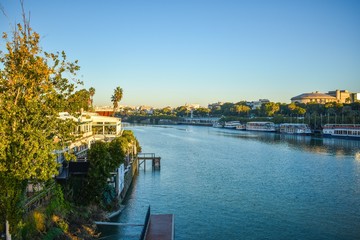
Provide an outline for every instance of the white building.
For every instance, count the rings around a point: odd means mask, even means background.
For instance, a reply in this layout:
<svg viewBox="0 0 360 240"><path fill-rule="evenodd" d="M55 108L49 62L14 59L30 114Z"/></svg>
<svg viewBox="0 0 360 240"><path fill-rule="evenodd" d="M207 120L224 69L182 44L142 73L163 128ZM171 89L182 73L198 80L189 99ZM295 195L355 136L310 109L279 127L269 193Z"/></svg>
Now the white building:
<svg viewBox="0 0 360 240"><path fill-rule="evenodd" d="M246 104L253 110L260 108L262 107L260 106L264 103L268 103L271 102L267 99L259 99L259 101L257 101L247 102Z"/></svg>
<svg viewBox="0 0 360 240"><path fill-rule="evenodd" d="M121 120L120 118L105 116L94 115L90 115L92 122L92 132L96 139L105 139L109 138L112 139L119 135L121 135L122 129Z"/></svg>

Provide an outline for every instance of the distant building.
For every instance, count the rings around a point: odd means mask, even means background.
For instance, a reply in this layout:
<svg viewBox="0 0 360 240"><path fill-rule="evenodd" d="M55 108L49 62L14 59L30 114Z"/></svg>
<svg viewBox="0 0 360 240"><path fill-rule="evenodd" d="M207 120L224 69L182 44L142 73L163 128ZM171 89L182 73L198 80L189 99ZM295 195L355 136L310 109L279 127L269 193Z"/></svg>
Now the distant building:
<svg viewBox="0 0 360 240"><path fill-rule="evenodd" d="M218 102L216 103L208 104L208 108L210 109L214 109L219 108L219 110L224 103L222 102Z"/></svg>
<svg viewBox="0 0 360 240"><path fill-rule="evenodd" d="M337 101L336 97L318 92L317 90L316 92L308 93L304 93L295 97L291 98L291 102L294 103L317 103L324 104L328 102L335 102Z"/></svg>
<svg viewBox="0 0 360 240"><path fill-rule="evenodd" d="M360 102L360 93L353 93L352 96L352 102Z"/></svg>
<svg viewBox="0 0 360 240"><path fill-rule="evenodd" d="M341 103L348 103L352 102L351 95L353 94L346 90L336 90L334 91L329 91L327 94L331 96L336 97L337 101Z"/></svg>
<svg viewBox="0 0 360 240"><path fill-rule="evenodd" d="M109 106L96 106L95 109L95 111L98 115L103 116L112 116L113 114L113 107Z"/></svg>
<svg viewBox="0 0 360 240"><path fill-rule="evenodd" d="M267 103L271 102L267 99L259 99L259 101L256 101L248 102L245 104L249 106L250 107L251 107L252 110L254 110L258 108L260 108L263 103Z"/></svg>
<svg viewBox="0 0 360 240"><path fill-rule="evenodd" d="M186 102L185 107L188 107L186 108L192 110L200 108L200 105L198 104L187 104Z"/></svg>
<svg viewBox="0 0 360 240"><path fill-rule="evenodd" d="M356 95L346 90L337 90L333 91L330 91L326 94L318 92L318 91L310 93L304 93L295 97L291 98L291 102L305 103L317 103L324 104L328 102L349 103L354 102L356 97L358 97Z"/></svg>
<svg viewBox="0 0 360 240"><path fill-rule="evenodd" d="M144 106L140 106L136 109L139 111L143 111L147 113L148 114L153 114L154 110L153 107L149 106L148 106L142 105Z"/></svg>

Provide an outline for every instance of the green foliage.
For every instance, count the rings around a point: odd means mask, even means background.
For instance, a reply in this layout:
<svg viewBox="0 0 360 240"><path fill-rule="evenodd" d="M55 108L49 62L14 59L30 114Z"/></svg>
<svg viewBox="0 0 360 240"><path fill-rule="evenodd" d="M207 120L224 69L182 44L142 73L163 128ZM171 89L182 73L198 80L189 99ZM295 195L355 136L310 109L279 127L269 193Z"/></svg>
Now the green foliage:
<svg viewBox="0 0 360 240"><path fill-rule="evenodd" d="M308 119L307 123L314 125L316 121L315 116L319 117L327 115L327 123L348 123L353 124L360 123L360 102L356 102L348 104L344 104L335 102L329 102L324 104L314 103L310 103L306 104L302 103L292 103L288 104L284 103L277 103L271 102L262 104L261 108L251 109L247 102L243 101L235 103L225 103L221 105L214 106L210 109L206 108L201 108L193 110L193 117L221 117L221 121L239 121L244 122L260 120L267 121L270 119L274 122L280 123L298 121L305 122L304 118ZM139 123L145 121L151 124L158 124L159 119L169 119L174 122L178 121L182 117L190 117L190 109L186 106L175 107L172 111L169 107L161 109L154 109L152 114L147 114L144 112L134 112L129 109L124 110L120 113L125 121ZM316 125L325 123L317 121Z"/></svg>
<svg viewBox="0 0 360 240"><path fill-rule="evenodd" d="M208 116L210 112L210 109L206 108L205 108L199 107L201 108L195 109L194 114L195 116L204 117Z"/></svg>
<svg viewBox="0 0 360 240"><path fill-rule="evenodd" d="M25 192L27 181L18 179L10 175L0 174L0 215L4 220L4 218L8 220L12 228L11 230L14 234L17 227L20 219L23 213L24 208L23 207L25 200Z"/></svg>
<svg viewBox="0 0 360 240"><path fill-rule="evenodd" d="M93 201L100 202L100 198L105 186L107 182L107 178L110 177L110 171L114 171L114 167L111 156L108 150L108 143L100 141L98 141L92 144L91 148L88 153L88 157L90 165L87 178L87 198L89 203Z"/></svg>
<svg viewBox="0 0 360 240"><path fill-rule="evenodd" d="M184 117L188 116L188 115L190 112L186 106L181 106L175 109L176 113L176 115L180 117Z"/></svg>
<svg viewBox="0 0 360 240"><path fill-rule="evenodd" d="M116 115L115 114L116 109L117 111L119 100L120 102L123 96L123 89L119 87L116 87L116 89L114 89L114 93L111 97L111 101L113 102L114 113L112 114Z"/></svg>
<svg viewBox="0 0 360 240"><path fill-rule="evenodd" d="M280 104L279 104L272 102L268 102L270 103L266 103L262 104L261 109L261 110L265 116L271 117L272 116L280 110Z"/></svg>
<svg viewBox="0 0 360 240"><path fill-rule="evenodd" d="M89 169L86 178L75 178L71 179L75 195L78 196L75 202L83 204L89 204L93 203L98 204L103 202L105 205L109 203L112 195L107 183L107 179L111 177L110 173L115 171L124 161L126 154L132 151L135 145L138 151L142 151L138 141L134 136L132 131L125 130L122 135L109 142L97 141L93 143L88 153Z"/></svg>
<svg viewBox="0 0 360 240"><path fill-rule="evenodd" d="M128 146L129 144L131 145L135 144L137 148L137 152L141 152L142 150L139 142L131 130L124 130L122 136L120 137L126 139Z"/></svg>
<svg viewBox="0 0 360 240"><path fill-rule="evenodd" d="M90 87L88 91L90 96L90 104L91 110L95 110L93 108L93 97L95 94L95 88L91 87Z"/></svg>
<svg viewBox="0 0 360 240"><path fill-rule="evenodd" d="M56 184L54 188L50 191L52 191L51 198L46 208L46 213L48 217L49 217L54 214L65 216L67 214L69 207L68 203L65 201L62 189L60 185L58 184Z"/></svg>
<svg viewBox="0 0 360 240"><path fill-rule="evenodd" d="M230 109L231 111L232 112L240 116L246 116L250 111L251 110L249 106L245 105L235 104L237 105L235 105Z"/></svg>
<svg viewBox="0 0 360 240"><path fill-rule="evenodd" d="M57 227L53 227L49 229L43 239L46 240L51 240L55 239L63 234L63 233L62 229L61 229Z"/></svg>
<svg viewBox="0 0 360 240"><path fill-rule="evenodd" d="M79 109L84 109L82 110L87 111L89 110L90 100L90 94L86 89L82 89L82 90L77 91L73 94L68 97L67 102L68 104L66 109L65 110L69 112L76 112L81 110Z"/></svg>
<svg viewBox="0 0 360 240"><path fill-rule="evenodd" d="M109 152L112 159L113 166L111 167L115 168L121 165L124 161L126 153L127 143L126 139L125 139L122 137L118 137L109 143L108 148L108 152Z"/></svg>
<svg viewBox="0 0 360 240"><path fill-rule="evenodd" d="M34 211L32 214L32 218L33 217L36 229L39 232L44 232L46 227L45 225L46 217L44 213L38 211Z"/></svg>
<svg viewBox="0 0 360 240"><path fill-rule="evenodd" d="M59 145L53 140L56 135L59 141L66 142L72 128L67 127L68 122L57 120L58 114L66 105L66 100L72 93L79 81L73 78L70 83L69 77L75 76L79 67L76 61L72 63L67 61L65 53L47 53L42 51L39 45L40 36L31 30L25 21L24 25L18 24L10 40L5 33L3 38L6 42L6 53L0 53L0 126L1 133L0 142L0 203L1 215L8 219L12 227L10 231L14 232L19 214L15 213L22 208L22 197L28 180L45 181L52 178L57 172L57 164L53 152Z"/></svg>

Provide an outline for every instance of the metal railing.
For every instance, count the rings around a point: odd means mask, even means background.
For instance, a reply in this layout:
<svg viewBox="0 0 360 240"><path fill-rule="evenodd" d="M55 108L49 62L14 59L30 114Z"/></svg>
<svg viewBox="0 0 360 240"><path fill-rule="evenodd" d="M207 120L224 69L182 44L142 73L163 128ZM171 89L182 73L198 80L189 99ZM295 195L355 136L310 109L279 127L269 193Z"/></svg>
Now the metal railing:
<svg viewBox="0 0 360 240"><path fill-rule="evenodd" d="M141 159L142 158L155 158L155 153L138 153L137 157Z"/></svg>
<svg viewBox="0 0 360 240"><path fill-rule="evenodd" d="M24 206L26 212L29 212L34 209L41 205L45 202L47 201L51 194L51 190L55 187L55 183L51 184L53 185L48 186L43 190L31 197L27 200Z"/></svg>

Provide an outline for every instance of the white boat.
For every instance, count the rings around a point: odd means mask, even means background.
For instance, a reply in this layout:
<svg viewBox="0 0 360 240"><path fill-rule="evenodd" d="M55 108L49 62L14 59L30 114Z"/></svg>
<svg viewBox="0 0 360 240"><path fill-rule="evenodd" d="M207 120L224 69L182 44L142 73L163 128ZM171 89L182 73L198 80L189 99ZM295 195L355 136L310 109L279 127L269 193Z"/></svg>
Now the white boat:
<svg viewBox="0 0 360 240"><path fill-rule="evenodd" d="M214 128L223 128L223 125L221 123L217 122L216 121L213 125Z"/></svg>
<svg viewBox="0 0 360 240"><path fill-rule="evenodd" d="M360 124L325 124L323 128L323 137L328 137L347 138L356 139L360 140Z"/></svg>
<svg viewBox="0 0 360 240"><path fill-rule="evenodd" d="M236 126L236 130L246 130L246 124L241 124Z"/></svg>
<svg viewBox="0 0 360 240"><path fill-rule="evenodd" d="M309 128L308 124L298 123L282 123L284 124L280 124L280 133L291 134L308 135L309 135L312 133L310 127Z"/></svg>
<svg viewBox="0 0 360 240"><path fill-rule="evenodd" d="M249 131L258 131L271 132L275 132L275 124L272 122L248 122L246 125L246 130Z"/></svg>
<svg viewBox="0 0 360 240"><path fill-rule="evenodd" d="M230 122L225 122L224 127L225 128L232 129L236 129L237 125L238 126L242 124L238 121L228 121Z"/></svg>

